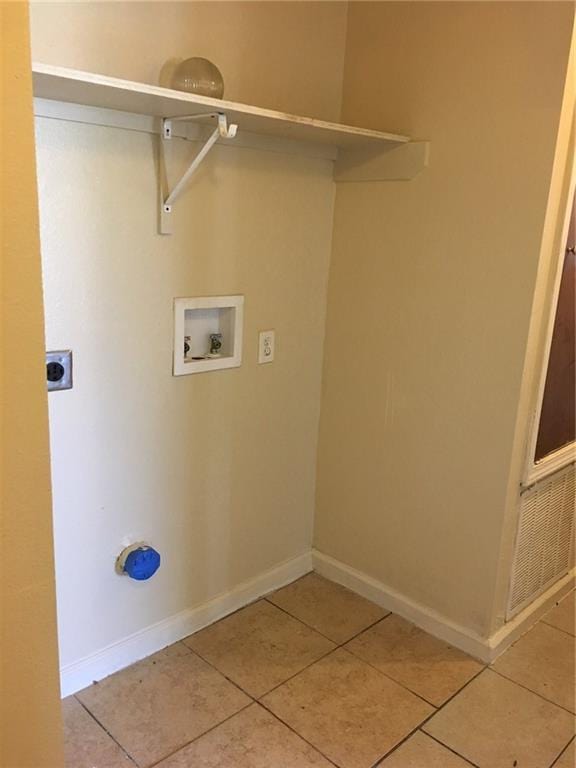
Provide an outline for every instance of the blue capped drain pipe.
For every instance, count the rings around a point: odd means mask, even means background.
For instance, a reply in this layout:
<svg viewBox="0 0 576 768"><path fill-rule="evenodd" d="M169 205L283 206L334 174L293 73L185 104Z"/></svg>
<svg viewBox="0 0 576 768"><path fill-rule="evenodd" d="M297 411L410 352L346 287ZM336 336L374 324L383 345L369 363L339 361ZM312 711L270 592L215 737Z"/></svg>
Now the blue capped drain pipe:
<svg viewBox="0 0 576 768"><path fill-rule="evenodd" d="M116 563L116 572L122 575L128 575L129 577L140 581L149 579L154 575L160 566L161 562L160 554L152 547L142 542L141 542L125 548L118 557Z"/></svg>

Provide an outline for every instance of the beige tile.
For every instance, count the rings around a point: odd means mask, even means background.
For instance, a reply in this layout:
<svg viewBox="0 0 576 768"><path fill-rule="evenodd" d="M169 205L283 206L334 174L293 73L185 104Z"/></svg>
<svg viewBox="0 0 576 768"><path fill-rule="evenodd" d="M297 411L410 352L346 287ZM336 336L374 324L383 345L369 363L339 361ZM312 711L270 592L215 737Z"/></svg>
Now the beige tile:
<svg viewBox="0 0 576 768"><path fill-rule="evenodd" d="M113 740L87 712L75 698L71 695L62 702L64 729L65 768L134 768L134 763Z"/></svg>
<svg viewBox="0 0 576 768"><path fill-rule="evenodd" d="M573 739L568 746L562 753L558 759L553 765L553 768L574 768L576 765L576 743L574 739Z"/></svg>
<svg viewBox="0 0 576 768"><path fill-rule="evenodd" d="M572 591L544 616L542 621L548 624L576 636L576 591Z"/></svg>
<svg viewBox="0 0 576 768"><path fill-rule="evenodd" d="M330 651L335 645L311 629L266 601L262 600L245 608L188 638L184 642L201 656L254 697L260 697Z"/></svg>
<svg viewBox="0 0 576 768"><path fill-rule="evenodd" d="M370 601L333 582L314 573L310 573L297 581L279 590L268 597L270 601L335 642L339 644L346 642L363 630L389 613Z"/></svg>
<svg viewBox="0 0 576 768"><path fill-rule="evenodd" d="M574 733L574 717L567 712L488 669L484 671L432 718L424 725L423 729L480 768L510 768L515 764L521 768L544 768L550 765Z"/></svg>
<svg viewBox="0 0 576 768"><path fill-rule="evenodd" d="M331 768L331 763L268 712L256 703L241 712L158 765L157 768Z"/></svg>
<svg viewBox="0 0 576 768"><path fill-rule="evenodd" d="M249 704L250 699L203 660L182 645L178 645L135 664L80 692L77 696L107 730L137 762L141 768L147 767L173 752Z"/></svg>
<svg viewBox="0 0 576 768"><path fill-rule="evenodd" d="M338 765L348 768L368 768L383 756L434 711L432 707L373 668L343 649L338 649L266 696L262 702L305 739Z"/></svg>
<svg viewBox="0 0 576 768"><path fill-rule="evenodd" d="M539 694L545 698L576 713L575 698L575 638L555 628L541 622L536 625L492 664L493 668L501 674Z"/></svg>
<svg viewBox="0 0 576 768"><path fill-rule="evenodd" d="M347 644L346 648L362 659L373 665L398 682L407 687L436 706L440 706L461 688L482 669L482 665L462 652L424 632L412 624L397 616L391 615Z"/></svg>
<svg viewBox="0 0 576 768"><path fill-rule="evenodd" d="M435 741L427 735L418 731L382 762L378 764L378 768L470 768L471 764Z"/></svg>

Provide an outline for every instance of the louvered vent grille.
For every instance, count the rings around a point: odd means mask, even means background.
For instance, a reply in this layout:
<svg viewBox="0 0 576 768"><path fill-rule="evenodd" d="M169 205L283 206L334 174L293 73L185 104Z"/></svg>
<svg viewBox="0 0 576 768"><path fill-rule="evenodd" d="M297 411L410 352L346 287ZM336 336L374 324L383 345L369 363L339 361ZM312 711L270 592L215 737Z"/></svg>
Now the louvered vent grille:
<svg viewBox="0 0 576 768"><path fill-rule="evenodd" d="M574 563L574 548L575 466L571 466L541 481L522 495L520 503L520 517L507 618L511 618L570 570Z"/></svg>

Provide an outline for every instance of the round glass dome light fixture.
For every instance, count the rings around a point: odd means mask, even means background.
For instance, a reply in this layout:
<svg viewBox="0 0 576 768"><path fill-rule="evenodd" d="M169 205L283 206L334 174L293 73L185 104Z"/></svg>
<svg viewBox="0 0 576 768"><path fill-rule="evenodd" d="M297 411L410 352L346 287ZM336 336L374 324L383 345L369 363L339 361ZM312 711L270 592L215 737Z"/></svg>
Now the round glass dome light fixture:
<svg viewBox="0 0 576 768"><path fill-rule="evenodd" d="M222 98L224 91L224 82L220 70L209 60L199 57L193 57L182 61L177 67L172 78L172 85L173 89L214 98Z"/></svg>

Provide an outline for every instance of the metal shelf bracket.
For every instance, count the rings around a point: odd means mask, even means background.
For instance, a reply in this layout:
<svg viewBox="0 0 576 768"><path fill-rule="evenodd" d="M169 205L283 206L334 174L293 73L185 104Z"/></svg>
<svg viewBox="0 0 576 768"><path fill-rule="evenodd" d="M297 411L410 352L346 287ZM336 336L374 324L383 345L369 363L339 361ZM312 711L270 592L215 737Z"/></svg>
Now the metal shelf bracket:
<svg viewBox="0 0 576 768"><path fill-rule="evenodd" d="M190 165L171 191L166 191L162 182L161 185L160 234L171 234L172 230L170 219L173 205L189 182L191 178L219 138L233 139L236 135L238 126L234 124L228 124L227 115L217 112L162 119L162 131L161 146L163 166L165 166L164 142L172 139L173 131L173 123L177 121L187 122L209 117L217 118L217 126L205 142L192 161Z"/></svg>

